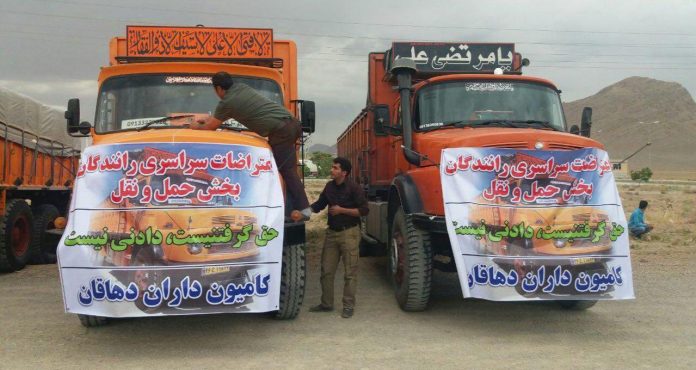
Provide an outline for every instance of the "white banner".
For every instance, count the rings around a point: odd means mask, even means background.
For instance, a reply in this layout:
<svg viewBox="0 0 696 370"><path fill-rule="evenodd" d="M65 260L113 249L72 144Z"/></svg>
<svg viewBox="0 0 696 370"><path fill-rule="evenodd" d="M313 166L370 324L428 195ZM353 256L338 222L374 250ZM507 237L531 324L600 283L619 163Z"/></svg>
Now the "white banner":
<svg viewBox="0 0 696 370"><path fill-rule="evenodd" d="M607 153L598 149L558 151L465 148L443 149L440 168L447 228L464 296L503 301L538 299L589 300L634 298L629 250L627 224Z"/></svg>
<svg viewBox="0 0 696 370"><path fill-rule="evenodd" d="M66 312L108 317L218 313L223 312L264 312L278 310L284 223L283 193L272 155L269 149L239 145L193 143L141 143L93 146L83 153L73 193L68 225L58 248L58 256Z"/></svg>

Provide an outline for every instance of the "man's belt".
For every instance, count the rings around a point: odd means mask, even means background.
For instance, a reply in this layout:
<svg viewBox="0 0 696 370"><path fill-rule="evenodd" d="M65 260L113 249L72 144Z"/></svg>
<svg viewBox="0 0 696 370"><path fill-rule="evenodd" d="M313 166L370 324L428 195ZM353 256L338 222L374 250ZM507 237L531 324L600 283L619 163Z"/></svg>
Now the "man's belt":
<svg viewBox="0 0 696 370"><path fill-rule="evenodd" d="M353 224L355 225L345 225L334 227L329 227L330 230L337 232L345 231L345 230L358 226L358 224Z"/></svg>

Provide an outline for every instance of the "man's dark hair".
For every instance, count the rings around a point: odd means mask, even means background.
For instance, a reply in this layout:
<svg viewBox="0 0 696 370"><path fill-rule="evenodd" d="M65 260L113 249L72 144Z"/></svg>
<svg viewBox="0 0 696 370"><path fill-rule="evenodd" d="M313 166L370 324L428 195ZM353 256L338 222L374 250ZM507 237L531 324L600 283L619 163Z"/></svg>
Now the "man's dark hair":
<svg viewBox="0 0 696 370"><path fill-rule="evenodd" d="M231 75L226 72L222 71L217 73L212 77L212 83L214 87L220 87L224 90L226 91L233 85L233 81Z"/></svg>
<svg viewBox="0 0 696 370"><path fill-rule="evenodd" d="M640 200L639 204L639 208L643 210L647 208L648 204L649 203L645 200Z"/></svg>
<svg viewBox="0 0 696 370"><path fill-rule="evenodd" d="M352 168L351 163L349 160L343 157L337 157L333 159L333 163L338 164L340 165L341 170L347 172L347 174L350 174Z"/></svg>

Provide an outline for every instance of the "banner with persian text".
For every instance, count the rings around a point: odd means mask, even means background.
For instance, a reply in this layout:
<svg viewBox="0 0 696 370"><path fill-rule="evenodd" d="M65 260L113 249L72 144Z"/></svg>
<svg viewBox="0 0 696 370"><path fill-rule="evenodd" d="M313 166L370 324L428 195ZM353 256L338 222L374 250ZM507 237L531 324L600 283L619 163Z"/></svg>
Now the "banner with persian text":
<svg viewBox="0 0 696 370"><path fill-rule="evenodd" d="M634 299L627 224L607 153L598 149L559 151L468 148L452 148L443 150L440 168L447 228L464 296L503 301L536 299L555 300Z"/></svg>
<svg viewBox="0 0 696 370"><path fill-rule="evenodd" d="M515 45L510 43L473 43L461 42L453 43L431 42L393 42L390 54L389 64L393 65L396 60L402 58L409 58L414 61L417 72L422 73L491 73L497 68L509 72L514 72L515 50Z"/></svg>
<svg viewBox="0 0 696 370"><path fill-rule="evenodd" d="M135 26L127 26L126 47L127 56L131 57L168 58L192 58L215 59L225 58L246 59L266 59L273 58L273 30L266 29L191 27Z"/></svg>
<svg viewBox="0 0 696 370"><path fill-rule="evenodd" d="M121 317L232 312L264 312L278 310L283 236L284 204L280 182L270 149L240 145L196 143L141 143L92 146L83 153L72 197L68 225L57 250L66 312L109 317Z"/></svg>

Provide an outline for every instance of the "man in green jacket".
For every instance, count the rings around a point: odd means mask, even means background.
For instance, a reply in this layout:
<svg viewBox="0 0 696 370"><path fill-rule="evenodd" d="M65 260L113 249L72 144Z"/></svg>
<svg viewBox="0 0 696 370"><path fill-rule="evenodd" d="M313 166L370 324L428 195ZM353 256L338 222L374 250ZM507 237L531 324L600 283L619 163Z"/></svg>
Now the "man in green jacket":
<svg viewBox="0 0 696 370"><path fill-rule="evenodd" d="M221 99L217 106L213 115L204 120L199 121L199 126L192 126L193 129L216 130L225 120L234 119L252 131L263 137L267 137L279 171L285 182L287 191L291 195L293 210L291 217L295 221L310 219L311 211L304 187L297 172L297 157L295 145L302 134L301 124L285 107L266 98L247 85L233 81L232 77L226 72L218 72L212 78L212 82L216 95Z"/></svg>

